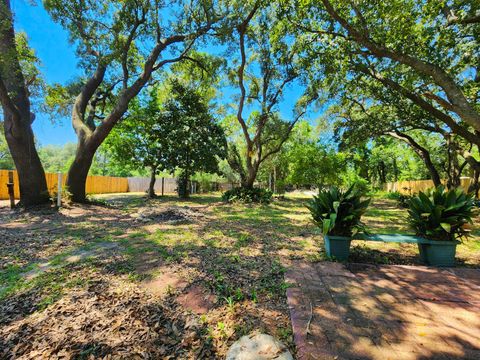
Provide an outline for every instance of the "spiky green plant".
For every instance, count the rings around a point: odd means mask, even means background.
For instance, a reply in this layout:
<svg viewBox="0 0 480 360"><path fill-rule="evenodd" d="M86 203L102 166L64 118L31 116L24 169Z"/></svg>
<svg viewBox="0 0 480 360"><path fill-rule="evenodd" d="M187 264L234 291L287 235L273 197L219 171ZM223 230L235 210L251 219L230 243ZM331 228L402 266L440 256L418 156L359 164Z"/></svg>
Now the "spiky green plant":
<svg viewBox="0 0 480 360"><path fill-rule="evenodd" d="M474 201L473 194L465 194L461 188L447 190L441 185L436 188L430 189L425 192L421 192L408 201L408 218L410 226L414 229L417 235L434 240L455 240L463 237L467 235L467 231L464 226L468 223L472 224Z"/></svg>
<svg viewBox="0 0 480 360"><path fill-rule="evenodd" d="M370 202L370 199L362 200L363 194L355 189L355 184L345 191L333 186L326 190L320 190L317 196L314 196L312 200L306 205L310 211L314 222L321 230L324 235L351 236L361 231L365 231L365 226L361 221L361 216L365 213Z"/></svg>

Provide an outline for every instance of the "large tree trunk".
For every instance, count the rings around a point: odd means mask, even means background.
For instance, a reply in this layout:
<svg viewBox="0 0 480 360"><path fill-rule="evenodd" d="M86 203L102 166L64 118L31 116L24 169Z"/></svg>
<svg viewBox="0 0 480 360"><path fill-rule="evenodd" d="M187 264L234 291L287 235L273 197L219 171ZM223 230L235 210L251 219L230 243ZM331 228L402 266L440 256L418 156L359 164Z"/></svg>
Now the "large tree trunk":
<svg viewBox="0 0 480 360"><path fill-rule="evenodd" d="M44 170L35 147L34 135L31 126L34 116L30 111L30 104L28 91L19 61L15 43L15 36L9 0L0 0L0 17L3 23L0 29L0 100L4 115L4 123L5 137L16 168L18 172L20 193L20 205L28 206L49 202L49 197Z"/></svg>
<svg viewBox="0 0 480 360"><path fill-rule="evenodd" d="M18 174L20 194L20 205L27 206L42 204L49 202L49 195L44 171L35 147L34 137L29 123L25 125L25 120L21 120L21 124L13 124L15 123L8 111L4 111L5 117L4 121L5 135Z"/></svg>
<svg viewBox="0 0 480 360"><path fill-rule="evenodd" d="M468 192L474 194L476 199L479 199L480 185L480 169L476 169L478 170L474 170L473 177L473 181L470 185L468 189Z"/></svg>
<svg viewBox="0 0 480 360"><path fill-rule="evenodd" d="M244 188L251 189L255 186L254 185L256 178L257 173L254 169L250 169L247 174L247 177L242 181L241 186Z"/></svg>
<svg viewBox="0 0 480 360"><path fill-rule="evenodd" d="M246 160L247 167L245 176L242 180L241 186L244 188L251 189L255 186L254 185L257 175L259 167L259 163L253 160L251 155L252 151L247 149Z"/></svg>
<svg viewBox="0 0 480 360"><path fill-rule="evenodd" d="M148 191L147 193L149 198L155 198L156 196L155 191L156 173L156 169L155 167L151 167L151 173Z"/></svg>
<svg viewBox="0 0 480 360"><path fill-rule="evenodd" d="M394 182L397 182L398 180L399 173L397 163L397 161L395 157L393 158L393 162L392 164L393 168Z"/></svg>
<svg viewBox="0 0 480 360"><path fill-rule="evenodd" d="M77 146L77 149L74 160L69 169L66 183L67 189L70 192L73 202L86 202L86 182L89 170L93 161L94 156L98 146L94 146L91 141L85 140L87 141L80 141Z"/></svg>
<svg viewBox="0 0 480 360"><path fill-rule="evenodd" d="M414 151L423 161L429 172L435 187L441 185L441 179L437 169L433 163L429 151L418 143L410 136L404 133L397 131L388 134L393 137L403 141L413 148Z"/></svg>
<svg viewBox="0 0 480 360"><path fill-rule="evenodd" d="M468 162L466 159L461 166L459 163L458 158L459 153L458 152L458 145L454 141L450 135L446 137L448 155L447 168L447 188L451 189L452 188L456 188L460 187L461 183L461 176L464 169Z"/></svg>
<svg viewBox="0 0 480 360"><path fill-rule="evenodd" d="M469 165L471 169L473 172L473 181L470 185L468 189L469 194L470 193L474 193L476 198L478 199L479 197L480 185L480 161L478 161L474 158L470 152L470 151L463 150L459 150L460 154L465 160Z"/></svg>
<svg viewBox="0 0 480 360"><path fill-rule="evenodd" d="M179 176L177 182L177 190L179 197L184 199L189 198L190 194L190 182L189 180L190 176L188 171L183 169Z"/></svg>

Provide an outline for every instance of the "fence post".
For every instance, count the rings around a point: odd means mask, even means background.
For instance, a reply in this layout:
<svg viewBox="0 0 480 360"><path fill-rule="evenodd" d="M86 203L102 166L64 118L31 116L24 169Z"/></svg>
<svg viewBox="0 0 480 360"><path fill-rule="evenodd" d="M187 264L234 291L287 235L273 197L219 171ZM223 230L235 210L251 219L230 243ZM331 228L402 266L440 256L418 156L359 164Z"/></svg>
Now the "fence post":
<svg viewBox="0 0 480 360"><path fill-rule="evenodd" d="M9 171L8 174L8 181L7 185L10 202L10 208L12 208L12 210L15 206L14 189L14 176L13 171Z"/></svg>
<svg viewBox="0 0 480 360"><path fill-rule="evenodd" d="M161 184L162 182L161 189L162 196L164 196L164 182L165 178L163 177L162 176L162 180Z"/></svg>
<svg viewBox="0 0 480 360"><path fill-rule="evenodd" d="M57 181L58 181L57 188L57 207L59 208L61 207L62 189L62 173L60 172L58 172L58 176Z"/></svg>

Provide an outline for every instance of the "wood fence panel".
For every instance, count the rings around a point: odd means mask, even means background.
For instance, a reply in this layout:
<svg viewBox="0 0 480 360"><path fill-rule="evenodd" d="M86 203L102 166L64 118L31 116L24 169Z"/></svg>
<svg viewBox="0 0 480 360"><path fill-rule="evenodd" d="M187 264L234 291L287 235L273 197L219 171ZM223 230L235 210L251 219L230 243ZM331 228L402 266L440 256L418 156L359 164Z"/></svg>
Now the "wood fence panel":
<svg viewBox="0 0 480 360"><path fill-rule="evenodd" d="M114 193L137 192L145 192L148 188L150 179L147 177L131 177L127 178L100 176L88 176L86 183L86 194L93 194ZM4 200L9 198L6 184L8 183L8 174L10 170L0 170L0 199ZM50 194L56 194L58 186L58 173L46 173L47 187ZM164 194L176 194L177 184L175 178L164 178ZM13 170L14 176L14 182L15 198L19 200L19 184L17 172ZM162 179L158 177L155 186L155 190L157 194L161 194L162 186ZM219 191L225 191L233 187L231 183L219 183ZM62 186L65 187L67 174L62 174Z"/></svg>
<svg viewBox="0 0 480 360"><path fill-rule="evenodd" d="M146 192L149 186L150 178L148 177L129 177L128 180L129 192ZM172 194L176 193L177 186L175 178L164 178L164 194ZM156 194L161 194L162 190L162 178L158 177L156 180L154 189L155 189Z"/></svg>
<svg viewBox="0 0 480 360"><path fill-rule="evenodd" d="M7 184L9 179L8 173L13 170L0 170L0 199L9 199ZM18 175L16 171L13 171L14 175L14 194L16 199L19 199L20 192L19 191L19 186Z"/></svg>
<svg viewBox="0 0 480 360"><path fill-rule="evenodd" d="M121 193L128 192L128 178L97 176L87 176L86 193L89 194L116 193ZM8 195L8 190L6 185L8 182L8 174L10 170L0 170L0 199L4 200L9 198ZM58 183L58 173L45 173L48 189L50 194L56 194ZM19 200L19 186L18 175L16 171L14 171L14 190L15 198ZM67 174L62 174L62 184L65 188L66 178Z"/></svg>
<svg viewBox="0 0 480 360"><path fill-rule="evenodd" d="M86 183L86 193L89 194L117 193L124 193L129 191L128 182L127 178L116 177L96 176L88 176Z"/></svg>
<svg viewBox="0 0 480 360"><path fill-rule="evenodd" d="M420 191L424 191L430 188L434 187L433 180L412 180L410 181L402 181L386 183L384 187L386 191L391 192L398 192L402 194L415 194ZM461 186L464 190L466 192L473 181L473 179L469 178L461 178ZM442 180L442 184L446 184L446 180Z"/></svg>

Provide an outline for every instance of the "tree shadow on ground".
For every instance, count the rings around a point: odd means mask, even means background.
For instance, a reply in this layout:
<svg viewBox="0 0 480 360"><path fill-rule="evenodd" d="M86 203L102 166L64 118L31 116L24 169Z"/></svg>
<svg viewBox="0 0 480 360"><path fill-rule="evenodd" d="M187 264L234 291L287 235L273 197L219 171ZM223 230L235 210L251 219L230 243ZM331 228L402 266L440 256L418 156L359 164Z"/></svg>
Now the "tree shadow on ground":
<svg viewBox="0 0 480 360"><path fill-rule="evenodd" d="M289 304L294 307L292 317L297 318L301 335L311 342L329 349L329 356L344 359L415 359L480 358L480 316L475 302L480 294L480 290L467 281L455 276L449 271L423 267L381 266L358 264L320 263L313 265L297 263L297 268L292 270L287 274L296 284L301 283L301 287L292 287L289 298ZM309 304L312 304L311 335L304 334L309 316ZM480 271L471 269L475 273L480 283Z"/></svg>
<svg viewBox="0 0 480 360"><path fill-rule="evenodd" d="M60 213L30 218L28 222L18 221L19 227L11 230L21 232L19 246L2 248L9 261L18 261L20 270L28 268L31 263L51 259L52 254L62 260L62 254L87 248L99 243L112 242L120 246L104 251L100 256L89 257L77 263L51 269L36 280L13 289L9 298L0 300L4 306L2 316L11 317L17 313L15 320L9 320L8 324L17 326L33 321L32 313L52 309L50 316L58 320L62 317L61 305L66 298L74 298L77 291L83 291L91 285L102 288L95 280L102 279L109 283L121 282L121 287L138 287L158 276L157 270L185 278L188 284L200 285L216 296L218 302L203 316L194 317L200 322L200 334L191 341L203 344L208 358L223 357L228 346L241 335L255 329L264 329L290 344L288 310L285 301L285 291L288 286L283 279L284 268L281 261L287 258L303 258L320 250L314 240L319 237L316 230L305 217L306 212L302 207L303 200L276 201L271 205L246 205L218 203L219 198L214 196L180 202L184 206L200 206L206 217L201 221L178 225L136 222L129 214L142 206L162 207L180 203L176 197L145 202L135 197L107 207L95 205L75 206ZM170 311L189 312L175 302L183 289L169 289L165 296L153 299ZM50 234L46 241L30 252L25 252L25 259L17 259L15 253L19 247L28 247L28 234L37 236L34 240ZM61 329L61 321L50 329L39 323L34 324L35 331L53 332ZM94 329L94 323L84 319L80 331ZM34 346L16 337L21 344L32 351ZM154 344L155 349L169 340L165 338ZM167 348L165 353L171 355L174 348ZM106 306L100 310L100 314L108 313ZM178 333L180 338L189 337L183 332ZM115 351L120 351L116 346L106 343ZM17 335L19 326L10 332ZM188 320L181 315L184 321L179 323L185 325ZM150 300L140 300L144 305ZM134 351L133 344L128 350ZM88 339L81 343L89 344Z"/></svg>
<svg viewBox="0 0 480 360"><path fill-rule="evenodd" d="M151 223L143 224L134 222L122 205L116 208L93 205L72 209L65 212L30 218L28 222L19 221L15 231L20 231L24 237L32 233L51 234L52 238L42 244L38 250L25 257L23 265L19 265L25 272L29 264L50 259L48 253L42 254L43 248L56 248L56 255L60 250L55 241L61 238L68 238L61 254L74 252L101 242L114 242L120 245L107 250L99 256L85 258L75 264L64 264L58 268L52 268L38 276L34 281L14 283L9 295L1 299L2 329L9 328L10 339L14 338L25 353L36 350L37 343L28 341L28 335L23 341L19 335L22 327L29 326L30 332L51 334L62 329L62 307L65 300L75 298L75 294L91 287L103 287L97 279L103 279L108 283L121 280L125 287L136 286L155 277L157 268L173 270L180 267L190 284L199 284L215 295L217 300L201 326L200 336L196 341L205 345L204 349L214 346L206 358L222 357L230 344L240 336L254 329L265 329L288 342L290 335L285 296L284 270L278 259L277 250L282 249L292 235L301 230L285 215L294 214L295 210L288 213L266 207L250 207L250 220L240 224L234 219L227 219L229 213L234 213L237 205L216 204L225 212L225 217L219 216L214 206L212 217L203 222L183 225L168 225L156 230L146 229ZM162 298L155 299L161 304L167 303L180 312L186 312L174 301L181 291L171 291ZM47 329L44 324L35 322L33 313L43 314L49 310L49 316L58 322ZM90 339L74 345L75 334L74 330L69 338L64 340L70 349L89 350ZM96 325L84 319L78 323L80 333ZM169 201L151 203L154 206L170 205ZM95 314L103 314L106 309L95 309ZM277 235L274 231L281 227L285 232ZM13 344L1 346L11 352ZM112 351L117 351L115 346L106 341ZM210 198L201 204L213 203ZM149 258L156 260L151 263L144 261ZM17 250L10 248L12 255ZM166 349L168 355L172 350Z"/></svg>

